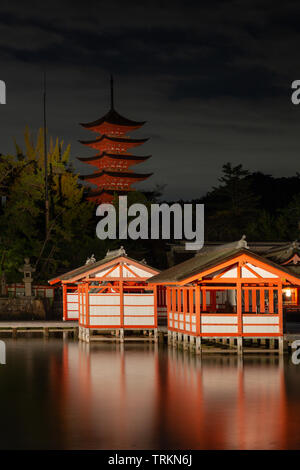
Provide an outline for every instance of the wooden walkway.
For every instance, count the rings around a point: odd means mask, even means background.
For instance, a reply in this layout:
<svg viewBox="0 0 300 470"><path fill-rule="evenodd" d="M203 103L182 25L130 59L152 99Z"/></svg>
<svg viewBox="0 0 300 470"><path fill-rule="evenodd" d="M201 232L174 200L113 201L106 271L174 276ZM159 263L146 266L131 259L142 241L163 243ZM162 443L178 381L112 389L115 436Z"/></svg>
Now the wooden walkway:
<svg viewBox="0 0 300 470"><path fill-rule="evenodd" d="M48 321L10 321L12 322L4 321L0 321L0 336L4 333L11 333L13 337L17 337L18 333L26 334L31 333L43 333L44 337L48 337L50 333L55 333L59 332L65 334L72 333L76 338L78 335L78 322Z"/></svg>
<svg viewBox="0 0 300 470"><path fill-rule="evenodd" d="M62 333L65 339L69 334L75 338L78 338L79 328L77 321L0 321L0 338L2 334L10 334L15 339L19 334L23 336L27 334L40 333L45 337L49 337L51 333ZM268 339L267 338L253 339L249 345L250 337L242 347L242 353L245 354L268 353L267 354L287 352L291 347L293 341L300 340L300 323L296 323L287 325L281 347ZM174 347L190 350L197 353L195 346L194 339L191 344L184 339L183 335L178 335L170 337L166 326L158 326L157 335L148 334L139 336L135 335L124 337L125 341L135 342L133 341L167 342ZM235 354L240 352L235 338L211 338L209 342L203 338L199 352L206 354ZM103 334L91 335L89 340L98 342L115 341L123 341L117 335Z"/></svg>

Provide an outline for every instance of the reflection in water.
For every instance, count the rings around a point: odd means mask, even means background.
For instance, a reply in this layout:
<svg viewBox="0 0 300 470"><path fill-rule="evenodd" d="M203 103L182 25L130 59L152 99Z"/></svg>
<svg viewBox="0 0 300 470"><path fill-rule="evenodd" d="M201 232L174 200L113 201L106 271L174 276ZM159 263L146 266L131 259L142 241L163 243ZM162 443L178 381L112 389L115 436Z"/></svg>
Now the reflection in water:
<svg viewBox="0 0 300 470"><path fill-rule="evenodd" d="M274 356L263 356L247 357L242 360L234 356L217 355L200 358L189 353L147 344L91 344L57 340L19 339L17 341L7 340L7 366L0 366L1 423L0 448L117 449L269 449L300 448L300 406L298 395L300 380L299 368Z"/></svg>

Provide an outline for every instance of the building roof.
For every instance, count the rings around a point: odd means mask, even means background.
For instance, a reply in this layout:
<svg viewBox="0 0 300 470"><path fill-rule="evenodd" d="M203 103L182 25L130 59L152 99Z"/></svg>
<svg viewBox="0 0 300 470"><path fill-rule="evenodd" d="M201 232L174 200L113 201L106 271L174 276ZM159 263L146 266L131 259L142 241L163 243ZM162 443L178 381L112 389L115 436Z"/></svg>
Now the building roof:
<svg viewBox="0 0 300 470"><path fill-rule="evenodd" d="M94 269L120 258L125 258L130 261L140 264L143 268L148 268L153 271L159 272L159 270L150 266L143 261L137 261L132 258L128 257L122 246L120 249L107 252L106 256L102 259L98 261L92 263L87 261L85 265L80 266L80 267L60 275L53 278L48 281L51 285L59 282L66 281L70 280L78 276L82 277L90 271Z"/></svg>
<svg viewBox="0 0 300 470"><path fill-rule="evenodd" d="M105 174L110 176L113 177L122 178L141 179L150 177L154 173L149 173L143 174L131 172L114 171L106 170L101 170L100 172L92 173L94 174L84 175L80 176L80 179L85 180L98 178Z"/></svg>
<svg viewBox="0 0 300 470"><path fill-rule="evenodd" d="M242 238L242 239L236 242L221 245L211 248L205 248L201 250L191 258L168 269L149 279L148 282L153 283L178 283L195 275L236 257L241 254L247 254L256 259L267 264L268 265L293 276L300 278L300 272L298 272L294 269L290 269L290 267L279 265L269 258L263 257L254 252L249 250L245 237Z"/></svg>
<svg viewBox="0 0 300 470"><path fill-rule="evenodd" d="M106 156L113 159L124 160L131 160L144 161L150 158L152 156L150 155L145 156L141 156L122 154L113 154L106 152L102 152L101 154L89 157L77 157L79 161L85 162L96 161L101 159L105 157Z"/></svg>
<svg viewBox="0 0 300 470"><path fill-rule="evenodd" d="M255 242L247 241L248 247L251 251L266 257L280 264L282 264L291 258L294 254L298 254L300 258L300 250L298 241L290 242ZM168 253L169 265L173 265L191 258L195 254L199 252L199 249L191 250L186 251L185 246L186 241L183 240L175 244L173 243L169 243L170 249ZM205 242L204 248L200 251L224 245L224 242L211 242Z"/></svg>
<svg viewBox="0 0 300 470"><path fill-rule="evenodd" d="M112 108L112 109L102 117L96 120L89 123L80 123L81 126L88 129L99 126L104 123L112 124L117 126L134 127L140 127L146 123L146 121L137 121L131 120L119 114L116 110Z"/></svg>
<svg viewBox="0 0 300 470"><path fill-rule="evenodd" d="M300 254L300 246L298 241L294 241L292 242L284 243L280 246L274 246L272 247L264 253L264 256L273 260L280 264L283 263L288 260L295 254Z"/></svg>

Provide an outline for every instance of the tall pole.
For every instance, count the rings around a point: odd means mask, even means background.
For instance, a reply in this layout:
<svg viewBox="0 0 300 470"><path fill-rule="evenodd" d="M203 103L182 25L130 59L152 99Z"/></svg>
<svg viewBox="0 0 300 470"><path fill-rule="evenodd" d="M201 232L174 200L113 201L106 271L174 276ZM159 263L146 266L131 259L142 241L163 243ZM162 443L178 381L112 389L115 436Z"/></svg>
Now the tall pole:
<svg viewBox="0 0 300 470"><path fill-rule="evenodd" d="M46 132L47 134L46 121L46 72L44 72L44 83L43 102L44 134L44 171L45 193L45 229L46 235L47 237L49 222L49 204L48 183L48 166L47 145L47 137Z"/></svg>
<svg viewBox="0 0 300 470"><path fill-rule="evenodd" d="M114 87L113 76L112 74L110 79L111 95L111 109L114 109Z"/></svg>

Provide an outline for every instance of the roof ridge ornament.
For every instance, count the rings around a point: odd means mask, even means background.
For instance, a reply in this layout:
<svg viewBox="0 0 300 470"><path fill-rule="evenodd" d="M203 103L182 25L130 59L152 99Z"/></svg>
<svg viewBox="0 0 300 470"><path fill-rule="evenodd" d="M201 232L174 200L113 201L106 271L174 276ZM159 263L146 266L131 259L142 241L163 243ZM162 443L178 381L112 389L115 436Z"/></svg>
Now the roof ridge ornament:
<svg viewBox="0 0 300 470"><path fill-rule="evenodd" d="M111 96L111 110L114 110L114 81L113 76L111 73L110 80Z"/></svg>
<svg viewBox="0 0 300 470"><path fill-rule="evenodd" d="M248 249L249 247L247 243L246 236L247 235L243 234L241 239L237 242L237 247L240 248L244 248Z"/></svg>
<svg viewBox="0 0 300 470"><path fill-rule="evenodd" d="M240 240L219 245L212 247L207 247L206 249L202 249L195 254L195 256L204 256L208 254L206 253L211 253L216 252L214 253L223 252L227 252L231 250L235 250L244 248L245 249L249 249L249 247L246 240L246 235L243 235L241 239Z"/></svg>
<svg viewBox="0 0 300 470"><path fill-rule="evenodd" d="M88 257L85 264L87 265L92 264L96 262L96 259L93 253L90 258Z"/></svg>
<svg viewBox="0 0 300 470"><path fill-rule="evenodd" d="M113 250L108 250L106 255L105 258L108 258L122 256L127 256L127 254L123 246L122 245L119 249Z"/></svg>

